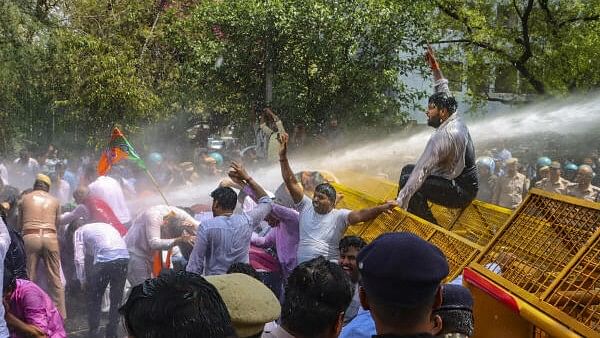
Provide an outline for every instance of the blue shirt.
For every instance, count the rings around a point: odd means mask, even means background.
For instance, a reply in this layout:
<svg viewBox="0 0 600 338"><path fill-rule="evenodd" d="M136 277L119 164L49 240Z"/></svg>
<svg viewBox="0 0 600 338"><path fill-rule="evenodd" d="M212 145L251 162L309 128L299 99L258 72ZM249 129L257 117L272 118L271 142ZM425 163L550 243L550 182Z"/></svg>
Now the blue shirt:
<svg viewBox="0 0 600 338"><path fill-rule="evenodd" d="M370 338L376 334L375 324L369 311L365 310L361 307L358 312L355 318L345 326L343 328L339 337L342 338Z"/></svg>
<svg viewBox="0 0 600 338"><path fill-rule="evenodd" d="M252 210L246 213L239 214L228 216L218 216L205 222L201 223L198 229L196 242L192 251L186 270L192 272L204 275L212 275L225 274L231 264L238 262L249 263L249 251L252 231L256 225L262 221L271 211L271 200L267 195L258 200L258 205Z"/></svg>

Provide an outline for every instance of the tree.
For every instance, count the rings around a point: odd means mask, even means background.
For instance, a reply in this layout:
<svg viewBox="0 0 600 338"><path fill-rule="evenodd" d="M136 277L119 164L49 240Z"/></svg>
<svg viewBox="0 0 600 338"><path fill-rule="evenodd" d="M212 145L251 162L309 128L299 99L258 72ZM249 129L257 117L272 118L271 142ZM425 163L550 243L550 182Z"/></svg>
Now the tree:
<svg viewBox="0 0 600 338"><path fill-rule="evenodd" d="M600 0L575 0L565 1L531 0L510 1L476 0L467 2L455 0L436 0L435 4L439 10L439 20L435 21L439 39L462 44L459 48L454 47L449 50L462 53L467 61L467 79L473 84L471 88L485 88L481 82L498 76L504 70L511 70L517 73L522 85L516 89L518 93L533 93L543 96L553 96L580 91L587 91L597 87L600 83L600 71L594 62L600 57ZM486 90L476 90L471 92L474 96L488 99Z"/></svg>
<svg viewBox="0 0 600 338"><path fill-rule="evenodd" d="M177 34L170 37L182 58L184 76L192 89L200 95L204 103L216 111L227 112L235 119L247 120L251 104L256 101L264 101L265 81L268 67L272 67L274 83L272 104L285 120L313 125L325 122L332 114L349 124L360 125L370 124L391 118L396 122L405 120L407 108L414 103L419 93L408 90L398 79L398 74L406 74L421 65L420 50L415 48L424 25L415 13L423 9L411 1L248 0L227 2L219 1L201 2L181 24Z"/></svg>

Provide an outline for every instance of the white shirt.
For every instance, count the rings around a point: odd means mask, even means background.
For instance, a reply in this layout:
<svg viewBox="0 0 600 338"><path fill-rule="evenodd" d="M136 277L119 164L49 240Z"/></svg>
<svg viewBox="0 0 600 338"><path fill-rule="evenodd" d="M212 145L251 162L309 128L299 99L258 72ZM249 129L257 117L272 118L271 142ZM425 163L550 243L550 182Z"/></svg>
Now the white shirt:
<svg viewBox="0 0 600 338"><path fill-rule="evenodd" d="M131 215L126 203L122 189L118 182L113 178L106 176L100 176L93 182L89 184L90 196L96 197L101 199L108 204L116 216L123 225L131 221Z"/></svg>
<svg viewBox="0 0 600 338"><path fill-rule="evenodd" d="M137 217L133 222L131 227L124 238L130 252L139 256L151 259L152 250L167 250L172 246L175 239L161 239L161 227L164 222L163 218L172 211L174 212L176 217L196 226L197 227L200 223L182 209L175 207L164 205L158 205L148 209Z"/></svg>
<svg viewBox="0 0 600 338"><path fill-rule="evenodd" d="M337 260L339 253L338 245L348 225L348 217L351 211L346 209L334 209L328 213L323 215L316 212L312 204L312 200L305 195L301 201L296 206L296 210L300 212L299 229L299 242L297 259L299 263L313 259L321 255L330 260Z"/></svg>
<svg viewBox="0 0 600 338"><path fill-rule="evenodd" d="M3 263L5 258L11 242L10 235L4 221L0 217L0 259ZM5 319L5 311L4 306L0 306L0 337L8 337L10 336ZM0 269L0 279L4 280L3 279L4 269ZM0 285L0 292L3 291L2 287L4 286Z"/></svg>
<svg viewBox="0 0 600 338"><path fill-rule="evenodd" d="M271 322L265 324L263 332L261 336L261 338L294 338L294 336L289 333L279 325L275 322Z"/></svg>
<svg viewBox="0 0 600 338"><path fill-rule="evenodd" d="M112 261L119 259L129 259L129 254L125 242L116 229L112 225L105 223L89 223L76 230L74 234L74 258L77 277L81 282L85 282L85 255L94 257L94 264Z"/></svg>

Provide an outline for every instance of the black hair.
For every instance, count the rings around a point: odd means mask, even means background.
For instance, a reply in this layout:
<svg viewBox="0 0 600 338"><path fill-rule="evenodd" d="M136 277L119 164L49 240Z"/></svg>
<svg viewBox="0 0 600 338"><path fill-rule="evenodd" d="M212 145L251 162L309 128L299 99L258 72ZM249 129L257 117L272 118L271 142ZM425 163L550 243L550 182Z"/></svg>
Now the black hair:
<svg viewBox="0 0 600 338"><path fill-rule="evenodd" d="M438 335L445 334L459 333L470 337L474 334L474 317L471 311L456 309L449 310L441 310L433 312L441 317L442 321L442 330Z"/></svg>
<svg viewBox="0 0 600 338"><path fill-rule="evenodd" d="M5 202L9 203L9 207L12 209L16 206L19 199L19 197L20 193L18 189L12 186L7 186L3 187L0 191L0 202Z"/></svg>
<svg viewBox="0 0 600 338"><path fill-rule="evenodd" d="M456 112L457 108L457 103L455 97L451 96L444 92L437 92L429 97L428 103L435 105L439 109L447 109L449 116Z"/></svg>
<svg viewBox="0 0 600 338"><path fill-rule="evenodd" d="M178 206L176 207L184 211L189 215L194 218L195 214L191 208L190 207Z"/></svg>
<svg viewBox="0 0 600 338"><path fill-rule="evenodd" d="M126 302L119 310L124 319L125 326L129 335L138 338L190 338L194 337L219 338L231 337L235 334L226 305L215 287L198 274L184 271L175 272L171 270L167 270L155 278L148 279L143 283L132 288L131 292Z"/></svg>
<svg viewBox="0 0 600 338"><path fill-rule="evenodd" d="M3 283L3 293L5 294L14 290L16 286L16 277L10 269L4 268Z"/></svg>
<svg viewBox="0 0 600 338"><path fill-rule="evenodd" d="M294 269L289 277L285 290L285 298L282 309L281 316L282 325L293 333L305 337L315 337L332 328L338 319L340 314L345 311L351 301L353 292L352 284L349 278L339 265L326 260L322 255L309 261L303 262Z"/></svg>
<svg viewBox="0 0 600 338"><path fill-rule="evenodd" d="M315 193L320 193L326 195L327 197L331 202L331 203L335 203L337 196L336 198L337 193L335 188L329 183L322 183L317 185L315 189Z"/></svg>
<svg viewBox="0 0 600 338"><path fill-rule="evenodd" d="M375 296L370 293L365 289L370 306L371 304L372 313L375 312L380 321L392 325L411 326L421 322L426 319L428 314L432 311L437 295L437 291L432 295L418 304L413 306L408 306Z"/></svg>
<svg viewBox="0 0 600 338"><path fill-rule="evenodd" d="M229 187L220 187L212 191L210 196L216 201L217 201L220 207L225 210L234 210L236 206L237 202L237 195L233 189Z"/></svg>
<svg viewBox="0 0 600 338"><path fill-rule="evenodd" d="M440 308L433 311L433 313L439 315L442 320L443 325L441 334L458 333L469 336L473 336L474 326L474 319L472 311L473 305L473 299L470 290L460 285L444 284L442 287L442 293L443 299Z"/></svg>
<svg viewBox="0 0 600 338"><path fill-rule="evenodd" d="M240 273L245 274L258 280L262 282L258 273L250 264L241 262L239 262L231 264L226 273L228 274L235 273Z"/></svg>
<svg viewBox="0 0 600 338"><path fill-rule="evenodd" d="M356 236L345 236L340 240L339 245L339 251L342 252L348 250L348 248L353 247L359 250L366 246L367 244L363 238Z"/></svg>

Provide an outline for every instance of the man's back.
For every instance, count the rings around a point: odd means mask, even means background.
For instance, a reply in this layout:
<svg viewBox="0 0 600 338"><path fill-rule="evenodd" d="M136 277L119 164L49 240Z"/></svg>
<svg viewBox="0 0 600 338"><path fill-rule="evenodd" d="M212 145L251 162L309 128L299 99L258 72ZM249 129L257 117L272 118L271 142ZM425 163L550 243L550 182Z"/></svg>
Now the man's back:
<svg viewBox="0 0 600 338"><path fill-rule="evenodd" d="M129 222L131 219L130 213L126 203L122 189L119 183L113 178L106 176L100 176L93 182L89 186L91 196L99 198L105 201L110 207L121 223L125 224Z"/></svg>
<svg viewBox="0 0 600 338"><path fill-rule="evenodd" d="M204 271L204 275L211 275L224 274L231 264L238 262L249 263L249 248L252 231L252 225L245 214L240 214L229 216L219 216L205 222L200 227L197 240L205 243L207 255Z"/></svg>
<svg viewBox="0 0 600 338"><path fill-rule="evenodd" d="M41 190L36 190L27 194L22 198L21 209L22 220L21 223L23 228L20 230L41 229L51 229L56 230L56 223L59 213L60 208L59 201L48 193Z"/></svg>
<svg viewBox="0 0 600 338"><path fill-rule="evenodd" d="M76 241L83 244L85 248L85 253L94 257L94 260L110 260L109 257L123 255L128 257L128 251L124 241L117 230L112 225L105 223L89 223L76 230L74 238L75 237Z"/></svg>

